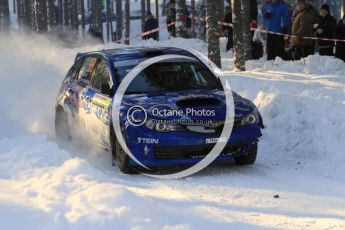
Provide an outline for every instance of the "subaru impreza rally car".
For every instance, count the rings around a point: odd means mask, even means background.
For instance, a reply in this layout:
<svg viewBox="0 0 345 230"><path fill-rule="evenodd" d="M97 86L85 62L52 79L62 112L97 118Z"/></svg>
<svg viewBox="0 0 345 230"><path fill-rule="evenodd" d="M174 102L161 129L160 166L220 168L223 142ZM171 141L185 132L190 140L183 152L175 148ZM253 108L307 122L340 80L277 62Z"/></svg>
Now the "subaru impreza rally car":
<svg viewBox="0 0 345 230"><path fill-rule="evenodd" d="M223 130L226 111L225 94L219 78L196 56L188 51L176 48L165 48L130 48L106 50L78 54L73 65L61 85L57 98L55 125L57 142L61 148L71 142L73 138L82 134L98 145L111 150L113 158L113 165L116 161L119 168L123 173L133 173L138 167L138 163L128 156L120 144L113 128L112 109L119 110L121 132L128 148L139 162L148 167L163 167L195 164L205 157L219 140L220 134ZM258 140L261 135L261 130L264 126L261 116L254 104L250 101L233 92L235 115L232 133L226 146L216 159L217 162L234 160L238 164L252 164L256 161ZM152 64L140 72L129 85L119 108L112 108L114 96L121 82L131 70L144 61L150 58L168 54L186 57L167 60Z"/></svg>

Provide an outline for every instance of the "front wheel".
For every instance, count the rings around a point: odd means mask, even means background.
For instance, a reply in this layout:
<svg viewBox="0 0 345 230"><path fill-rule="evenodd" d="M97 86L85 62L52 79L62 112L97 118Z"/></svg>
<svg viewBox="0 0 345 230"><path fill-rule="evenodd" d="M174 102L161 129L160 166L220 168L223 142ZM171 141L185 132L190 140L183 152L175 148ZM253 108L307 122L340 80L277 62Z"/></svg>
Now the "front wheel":
<svg viewBox="0 0 345 230"><path fill-rule="evenodd" d="M256 141L255 144L252 144L252 147L248 150L248 154L240 156L235 157L235 160L236 164L243 165L249 165L254 164L256 160L258 147L258 143Z"/></svg>
<svg viewBox="0 0 345 230"><path fill-rule="evenodd" d="M136 172L134 168L130 164L130 158L127 153L126 153L117 139L114 131L112 130L111 129L110 136L111 140L112 156L113 165L114 165L115 159L118 167L122 173L127 174L135 174Z"/></svg>

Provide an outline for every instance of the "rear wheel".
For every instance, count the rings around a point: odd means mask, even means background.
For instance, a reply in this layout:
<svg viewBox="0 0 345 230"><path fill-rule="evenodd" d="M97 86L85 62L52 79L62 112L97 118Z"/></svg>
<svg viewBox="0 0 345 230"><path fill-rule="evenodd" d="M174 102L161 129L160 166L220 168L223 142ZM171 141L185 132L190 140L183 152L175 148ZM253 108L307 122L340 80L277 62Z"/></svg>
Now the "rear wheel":
<svg viewBox="0 0 345 230"><path fill-rule="evenodd" d="M254 164L256 160L258 147L258 143L256 141L254 145L253 143L252 146L248 151L248 154L236 157L235 158L235 162L240 165L249 165Z"/></svg>
<svg viewBox="0 0 345 230"><path fill-rule="evenodd" d="M71 136L70 128L68 122L67 114L62 110L58 110L56 113L55 122L55 126L56 140L59 147L60 148L65 148L70 144L72 139Z"/></svg>
<svg viewBox="0 0 345 230"><path fill-rule="evenodd" d="M117 139L114 131L112 127L110 133L110 135L111 141L110 139L112 151L112 156L113 166L116 160L116 162L118 167L122 173L128 174L132 174L136 173L136 172L133 166L130 165L130 158L127 153L126 153Z"/></svg>

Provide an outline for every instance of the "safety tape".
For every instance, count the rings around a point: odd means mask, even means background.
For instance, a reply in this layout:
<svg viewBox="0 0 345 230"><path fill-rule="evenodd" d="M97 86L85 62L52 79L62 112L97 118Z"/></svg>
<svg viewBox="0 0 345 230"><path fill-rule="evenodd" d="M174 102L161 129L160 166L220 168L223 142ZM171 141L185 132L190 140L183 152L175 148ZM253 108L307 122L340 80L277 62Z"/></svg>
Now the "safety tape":
<svg viewBox="0 0 345 230"><path fill-rule="evenodd" d="M320 38L318 37L300 36L291 35L283 33L275 32L259 28L251 28L252 31L256 31L260 33L272 34L291 38L295 38L313 40L331 41L338 42L345 42L345 40L340 39ZM126 41L145 36L159 31L167 28L175 24L175 22L171 23L166 25L167 24L161 24L159 27L143 33L138 34L134 36L121 39L113 42L117 43L122 43ZM233 27L233 25L234 24L221 21L218 21L218 25L226 26L229 27ZM207 22L207 19L201 17L195 16L190 16L192 18L203 22ZM187 18L189 16L182 15L181 14L180 18L183 19Z"/></svg>

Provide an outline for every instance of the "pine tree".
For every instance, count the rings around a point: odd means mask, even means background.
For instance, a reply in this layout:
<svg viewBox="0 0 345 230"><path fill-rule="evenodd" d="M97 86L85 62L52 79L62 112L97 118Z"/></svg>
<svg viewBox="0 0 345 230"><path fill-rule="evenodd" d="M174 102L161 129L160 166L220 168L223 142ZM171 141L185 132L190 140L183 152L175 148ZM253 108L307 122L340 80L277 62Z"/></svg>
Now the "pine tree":
<svg viewBox="0 0 345 230"><path fill-rule="evenodd" d="M208 50L208 58L213 62L220 68L221 68L221 59L220 55L219 38L219 33L217 17L218 11L218 7L216 6L217 2L215 1L210 0L206 0L206 18L207 22L206 27L207 34Z"/></svg>
<svg viewBox="0 0 345 230"><path fill-rule="evenodd" d="M121 40L122 38L123 21L122 18L122 0L116 0L116 40Z"/></svg>
<svg viewBox="0 0 345 230"><path fill-rule="evenodd" d="M9 31L10 23L10 17L9 4L8 0L0 0L0 31Z"/></svg>
<svg viewBox="0 0 345 230"><path fill-rule="evenodd" d="M130 0L126 0L125 3L125 37L127 38L129 38L130 34ZM125 43L128 45L130 44L130 43L129 39L127 39Z"/></svg>
<svg viewBox="0 0 345 230"><path fill-rule="evenodd" d="M234 61L235 67L237 70L244 71L245 69L245 58L243 50L243 45L244 47L243 40L243 30L242 25L243 25L242 21L241 8L241 0L232 0L233 26L233 34L234 46L233 48L235 60Z"/></svg>

